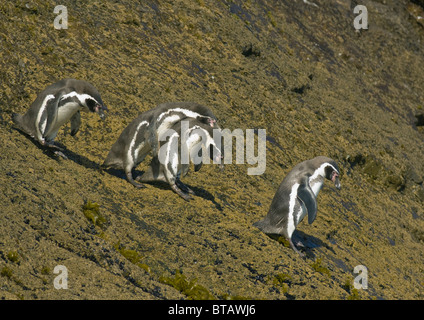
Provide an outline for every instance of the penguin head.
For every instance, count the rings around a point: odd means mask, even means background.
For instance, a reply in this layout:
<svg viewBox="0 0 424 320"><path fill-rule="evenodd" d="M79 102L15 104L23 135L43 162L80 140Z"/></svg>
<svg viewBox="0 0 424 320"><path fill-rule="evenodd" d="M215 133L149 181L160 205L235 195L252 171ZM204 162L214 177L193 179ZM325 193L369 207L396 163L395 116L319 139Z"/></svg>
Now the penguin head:
<svg viewBox="0 0 424 320"><path fill-rule="evenodd" d="M82 80L75 84L75 88L77 92L82 92L85 97L85 101L83 102L88 109L88 111L97 113L103 121L105 117L104 111L108 111L108 109L103 102L100 94L96 88L90 83Z"/></svg>
<svg viewBox="0 0 424 320"><path fill-rule="evenodd" d="M212 127L212 128L215 127L216 127L216 122L217 120L215 118L209 117L207 118L206 119L206 123Z"/></svg>
<svg viewBox="0 0 424 320"><path fill-rule="evenodd" d="M105 106L101 100L99 101L94 98L90 96L91 97L86 98L85 103L89 111L93 112L98 113L101 119L104 120L105 116L104 111L108 111L107 107Z"/></svg>
<svg viewBox="0 0 424 320"><path fill-rule="evenodd" d="M214 116L210 116L209 115L205 116L199 116L195 119L198 120L200 122L201 122L206 125L211 127L212 128L220 128L217 125L217 120Z"/></svg>
<svg viewBox="0 0 424 320"><path fill-rule="evenodd" d="M193 110L203 116L199 117L196 119L203 123L210 126L210 127L215 128L217 127L217 119L215 115L213 113L208 107L198 104L193 108Z"/></svg>
<svg viewBox="0 0 424 320"><path fill-rule="evenodd" d="M223 156L223 147L222 143L221 145L215 141L215 137L211 134L212 130L208 129L209 130L204 130L205 134L207 137L205 144L206 150L209 149L209 156L212 161L219 164L219 166L221 169L221 171L224 167Z"/></svg>
<svg viewBox="0 0 424 320"><path fill-rule="evenodd" d="M197 130L190 131L197 134L199 141L201 140L206 152L209 152L209 157L213 162L218 163L221 170L224 168L223 155L223 147L222 140L222 136L220 133L220 128L215 124L216 127L213 130L210 124L205 124L205 122L200 120L200 119L190 119L190 127ZM200 149L197 156L200 158L202 157L202 149ZM215 134L216 130L219 134ZM221 139L220 143L217 139ZM197 170L200 169L200 165Z"/></svg>
<svg viewBox="0 0 424 320"><path fill-rule="evenodd" d="M336 188L340 190L341 186L339 178L340 174L339 169L335 161L331 160L325 168L325 175L326 179L331 180L334 184Z"/></svg>

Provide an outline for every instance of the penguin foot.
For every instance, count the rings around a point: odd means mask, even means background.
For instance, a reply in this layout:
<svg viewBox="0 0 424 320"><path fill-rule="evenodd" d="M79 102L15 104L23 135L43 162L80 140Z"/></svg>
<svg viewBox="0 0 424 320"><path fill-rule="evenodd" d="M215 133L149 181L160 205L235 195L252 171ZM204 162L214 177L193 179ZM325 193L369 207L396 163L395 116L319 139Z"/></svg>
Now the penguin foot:
<svg viewBox="0 0 424 320"><path fill-rule="evenodd" d="M128 182L129 182L135 187L139 189L143 188L147 188L146 187L144 184L136 182L133 178L131 172L127 173L126 175Z"/></svg>
<svg viewBox="0 0 424 320"><path fill-rule="evenodd" d="M300 255L300 257L304 258L306 257L304 253L300 252L293 243L291 239L289 239L289 242L292 249ZM303 244L300 246L304 247Z"/></svg>
<svg viewBox="0 0 424 320"><path fill-rule="evenodd" d="M68 158L62 151L58 150L54 151L54 153L55 155L60 157L66 160L68 160Z"/></svg>
<svg viewBox="0 0 424 320"><path fill-rule="evenodd" d="M43 141L39 143L41 144L41 145L46 148L53 149L60 151L64 151L64 149L56 145L53 142Z"/></svg>
<svg viewBox="0 0 424 320"><path fill-rule="evenodd" d="M299 247L305 248L305 246L299 239L296 243L296 246Z"/></svg>
<svg viewBox="0 0 424 320"><path fill-rule="evenodd" d="M188 194L179 194L184 200L189 201L195 198L193 198L193 197Z"/></svg>
<svg viewBox="0 0 424 320"><path fill-rule="evenodd" d="M146 186L144 184L138 183L133 180L131 181L129 181L133 186L139 189L146 188Z"/></svg>
<svg viewBox="0 0 424 320"><path fill-rule="evenodd" d="M40 142L41 146L45 149L53 152L54 155L62 158L66 160L68 160L68 157L63 153L64 149L56 145L52 142L49 142L44 140Z"/></svg>
<svg viewBox="0 0 424 320"><path fill-rule="evenodd" d="M194 198L189 194L185 193L175 184L173 185L171 185L172 190L175 192L181 197L185 200L188 201L192 200Z"/></svg>
<svg viewBox="0 0 424 320"><path fill-rule="evenodd" d="M189 193L191 195L195 195L195 192L186 185L184 184L179 180L177 180L176 183L177 184L179 188L183 189L185 193Z"/></svg>

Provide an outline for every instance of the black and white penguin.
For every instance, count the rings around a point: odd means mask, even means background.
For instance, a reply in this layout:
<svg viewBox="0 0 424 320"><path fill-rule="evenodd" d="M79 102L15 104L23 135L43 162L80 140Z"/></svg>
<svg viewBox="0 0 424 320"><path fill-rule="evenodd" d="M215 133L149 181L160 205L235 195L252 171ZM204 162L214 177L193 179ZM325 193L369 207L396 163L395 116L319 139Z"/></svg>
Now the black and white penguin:
<svg viewBox="0 0 424 320"><path fill-rule="evenodd" d="M217 126L217 118L209 108L200 104L192 102L168 102L160 104L154 109L155 111L154 115L151 120L150 133L149 139L151 143L154 155L157 155L158 150L157 148L161 136L177 122L185 118L194 118L208 125L213 128Z"/></svg>
<svg viewBox="0 0 424 320"><path fill-rule="evenodd" d="M289 241L291 248L302 256L304 255L296 248L291 239L293 233L297 226L307 214L309 224L313 223L316 217L317 211L317 196L323 185L325 178L332 181L337 189L340 189L339 173L339 169L335 161L327 157L319 156L312 159L301 162L294 167L283 180L278 189L273 199L267 217L253 224L266 234L276 234L285 236Z"/></svg>
<svg viewBox="0 0 424 320"><path fill-rule="evenodd" d="M137 188L142 188L144 185L135 181L132 174L132 169L138 166L153 149L153 156L157 156L160 137L177 122L188 117L196 119L212 128L217 128L216 118L212 111L207 107L197 103L191 102L170 102L163 103L152 109L142 113L126 127L113 145L102 166L105 168L123 169L129 182Z"/></svg>
<svg viewBox="0 0 424 320"><path fill-rule="evenodd" d="M167 182L171 187L173 191L187 201L191 200L194 193L192 190L181 182L180 178L186 175L189 171L190 163L194 164L195 171L199 171L203 160L202 150L208 150L210 159L219 164L223 167L222 145L214 140L214 130L220 129L213 129L210 125L193 118L185 118L177 123L168 131L167 140L160 142L160 149L157 155L153 157L149 167L143 175L139 177L140 181L145 182L160 181ZM186 154L186 159L182 159L183 155L183 147Z"/></svg>
<svg viewBox="0 0 424 320"><path fill-rule="evenodd" d="M99 93L95 87L86 81L73 79L63 79L49 86L42 91L31 105L26 114L22 115L14 113L11 118L21 130L35 139L43 146L54 148L60 150L53 142L60 128L70 120L71 122L71 135L73 136L78 132L81 122L80 111L97 112L102 120L105 116L103 112L107 109L103 102ZM64 157L63 153L57 153Z"/></svg>

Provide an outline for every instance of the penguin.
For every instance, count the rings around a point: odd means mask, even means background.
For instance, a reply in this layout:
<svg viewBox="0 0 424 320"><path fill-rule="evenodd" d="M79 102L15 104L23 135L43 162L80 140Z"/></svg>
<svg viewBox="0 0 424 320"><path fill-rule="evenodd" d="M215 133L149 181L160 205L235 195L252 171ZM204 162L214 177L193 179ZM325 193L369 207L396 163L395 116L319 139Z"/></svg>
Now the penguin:
<svg viewBox="0 0 424 320"><path fill-rule="evenodd" d="M104 104L98 91L93 85L83 80L69 79L64 79L50 85L40 92L26 113L22 115L15 113L12 115L12 119L19 129L40 143L42 146L56 149L56 154L66 158L64 154L59 151L62 149L54 145L54 141L60 128L70 120L71 122L71 135L74 136L78 131L81 124L81 120L80 111L93 112L98 113L102 121L105 117L104 111L108 110Z"/></svg>
<svg viewBox="0 0 424 320"><path fill-rule="evenodd" d="M157 156L158 151L157 147L160 138L164 132L172 127L177 122L185 118L194 118L208 125L213 128L217 126L217 118L209 108L200 104L192 102L167 102L156 106L154 115L151 120L150 135L149 139L152 146L154 156Z"/></svg>
<svg viewBox="0 0 424 320"><path fill-rule="evenodd" d="M154 108L142 113L127 126L122 132L112 147L101 167L105 168L124 169L127 179L133 186L143 189L144 185L134 180L131 170L139 165L152 150L154 156L158 156L158 147L160 137L177 122L188 117L196 119L212 128L217 128L217 119L211 110L207 107L197 103L191 102L169 102L160 104Z"/></svg>
<svg viewBox="0 0 424 320"><path fill-rule="evenodd" d="M199 171L203 161L202 150L209 150L209 156L215 163L219 163L222 170L223 166L223 161L222 144L214 141L214 130L218 130L220 135L220 129L214 129L208 124L193 118L185 118L179 121L168 131L167 139L161 142L159 153L153 157L149 167L143 175L139 177L139 181L146 182L161 181L169 184L172 190L186 201L193 199L192 195L195 195L194 191L182 183L180 179L188 173L190 166L190 162L194 163L195 171ZM182 150L184 147L187 157L186 161L182 159Z"/></svg>
<svg viewBox="0 0 424 320"><path fill-rule="evenodd" d="M269 211L265 218L253 224L262 231L267 234L276 234L285 236L288 240L292 249L303 257L305 255L299 251L293 243L291 239L294 231L303 218L308 214L308 223L312 224L316 218L317 210L317 196L323 185L325 179L331 180L337 189L341 188L339 177L340 174L339 169L335 161L325 156L319 156L312 159L304 161L296 165L287 175L281 183L272 201Z"/></svg>

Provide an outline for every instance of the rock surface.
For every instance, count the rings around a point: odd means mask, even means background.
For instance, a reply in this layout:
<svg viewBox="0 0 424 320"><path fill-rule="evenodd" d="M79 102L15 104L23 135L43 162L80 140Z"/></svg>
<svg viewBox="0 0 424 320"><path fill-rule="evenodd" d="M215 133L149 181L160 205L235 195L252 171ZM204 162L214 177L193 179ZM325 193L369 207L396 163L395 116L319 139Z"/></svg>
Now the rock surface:
<svg viewBox="0 0 424 320"><path fill-rule="evenodd" d="M0 297L7 299L187 299L191 298L314 299L423 299L424 295L424 172L424 131L415 118L424 111L424 28L419 15L422 1L362 1L368 10L369 30L356 31L353 26L355 1L312 1L316 6L300 1L126 1L62 1L68 10L69 19L66 31L53 28L55 1L2 1L0 12ZM139 191L125 181L123 172L100 171L100 165L123 128L141 112L167 101L195 101L212 107L224 129L267 129L266 173L258 176L247 176L247 165L228 164L223 172L211 164L183 179L198 195L188 204L163 184L152 184ZM295 233L307 246L305 261L280 242L263 234L251 224L265 216L278 185L296 163L320 154L335 158L342 171L340 192L328 182L319 195L317 220L311 225L303 222ZM24 113L40 91L55 80L69 77L87 80L97 87L110 111L104 123L95 114L83 114L81 131L71 138L69 125L60 130L56 141L64 147L69 160L55 159L14 128L10 117L13 112ZM368 290L353 290L354 266L363 265L368 269ZM68 269L68 289L56 290L53 284L57 264ZM95 204L102 223L84 214L88 204Z"/></svg>

